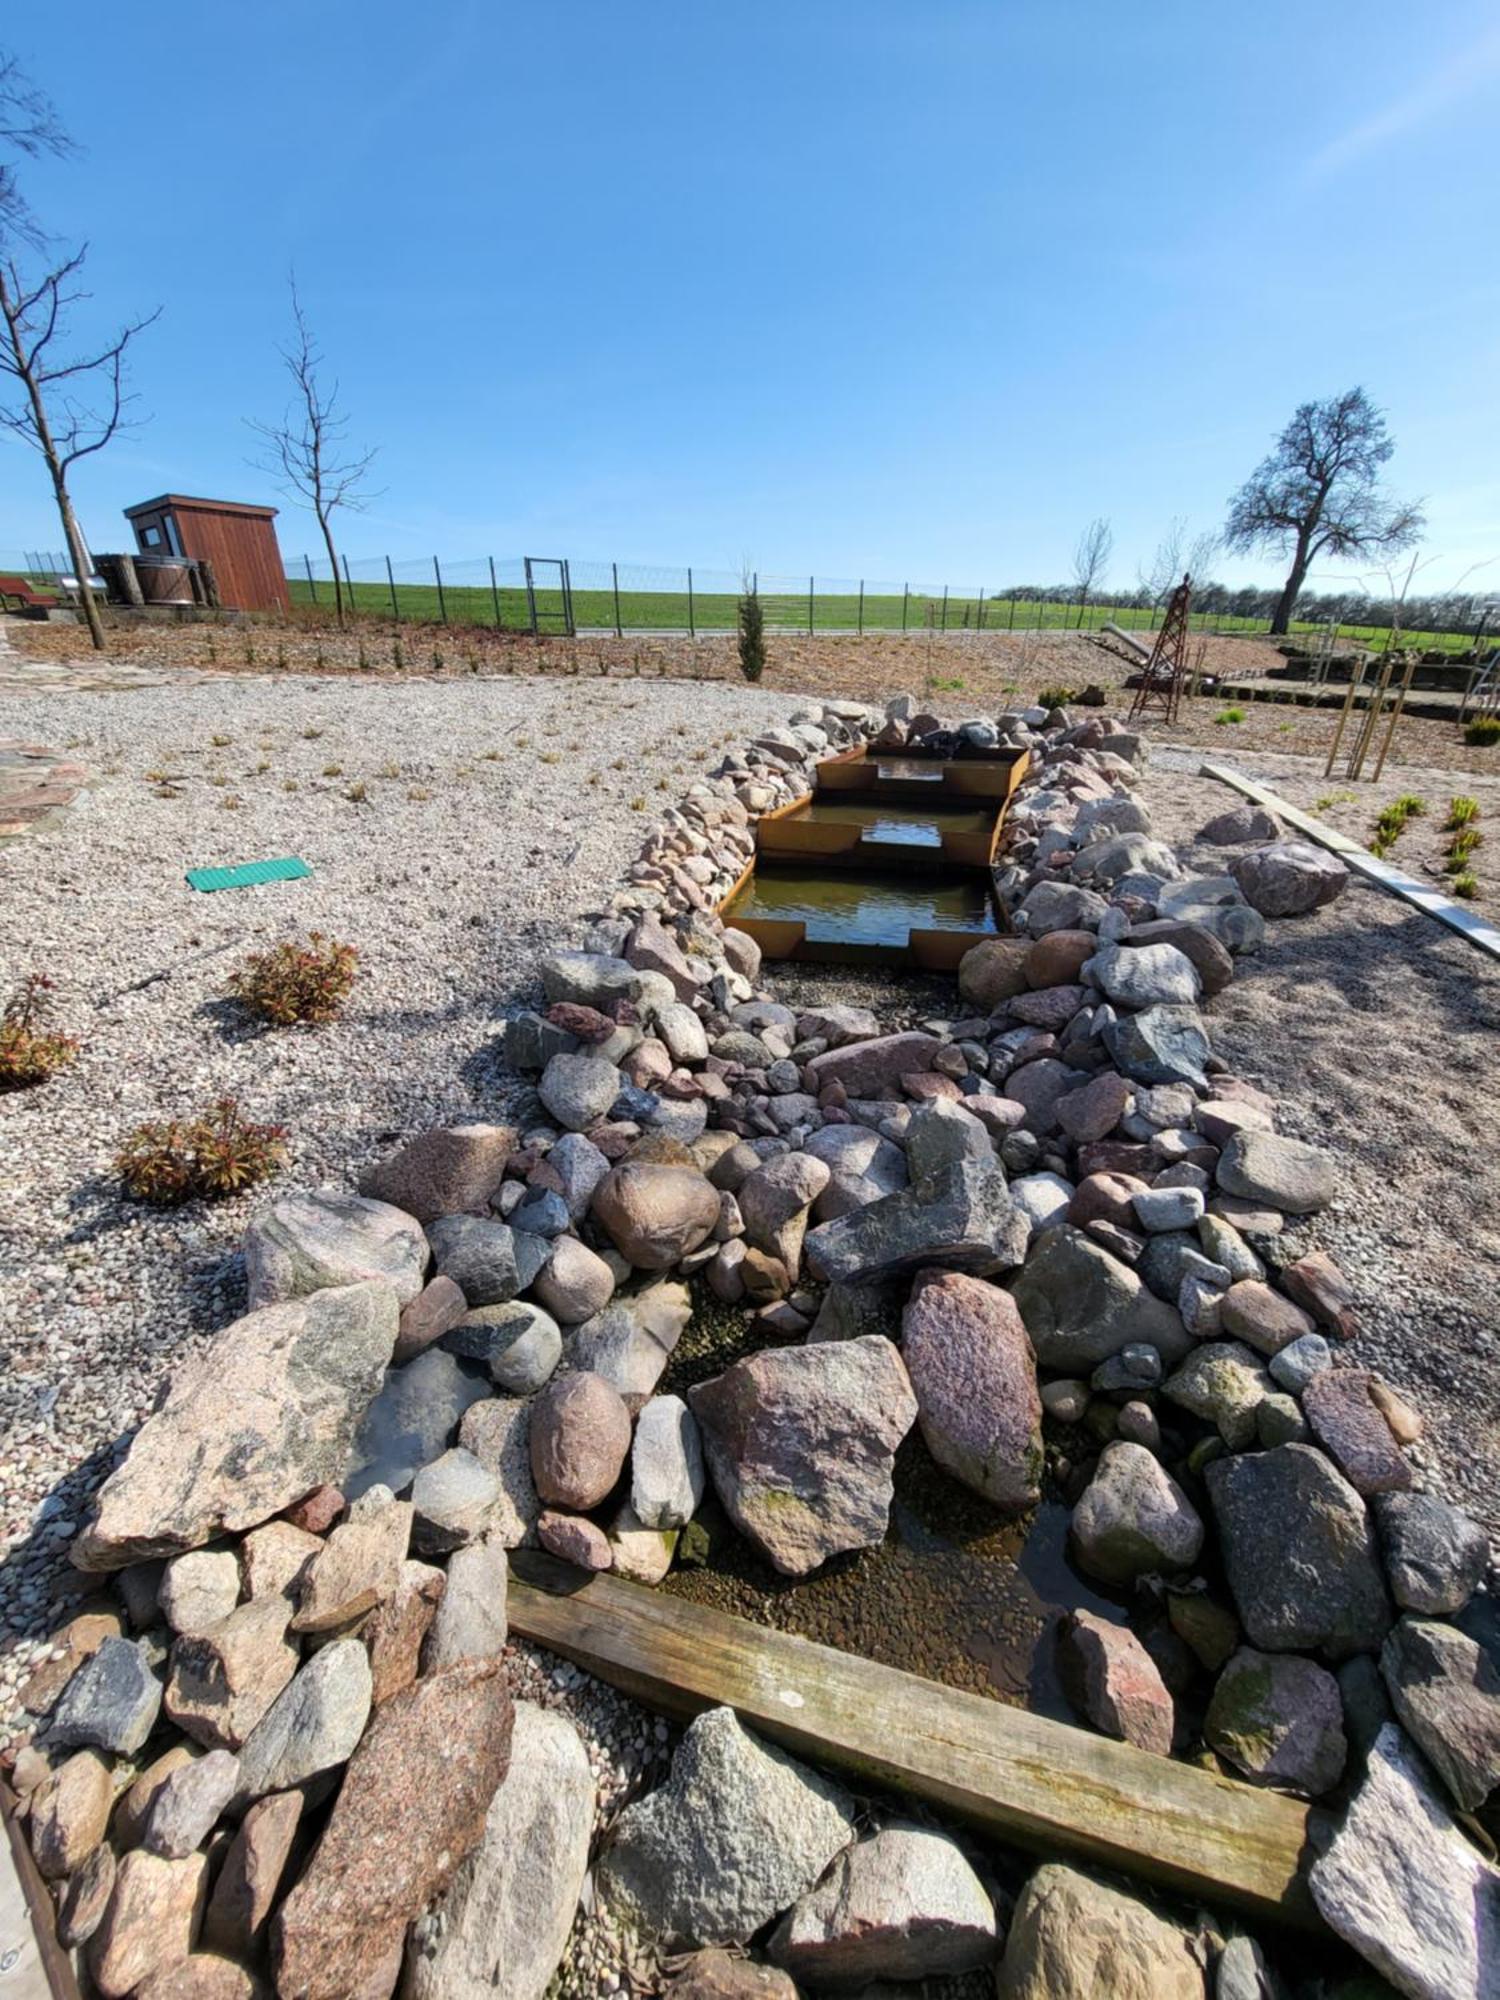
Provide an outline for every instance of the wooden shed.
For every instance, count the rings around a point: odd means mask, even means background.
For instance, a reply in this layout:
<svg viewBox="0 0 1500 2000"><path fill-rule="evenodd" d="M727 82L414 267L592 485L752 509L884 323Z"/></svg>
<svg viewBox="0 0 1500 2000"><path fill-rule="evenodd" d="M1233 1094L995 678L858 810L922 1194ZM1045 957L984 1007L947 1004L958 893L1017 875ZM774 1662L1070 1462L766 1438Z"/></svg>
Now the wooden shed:
<svg viewBox="0 0 1500 2000"><path fill-rule="evenodd" d="M272 507L169 494L124 510L134 530L139 555L169 561L174 557L210 562L222 604L231 609L290 612L290 603L274 523L277 511Z"/></svg>

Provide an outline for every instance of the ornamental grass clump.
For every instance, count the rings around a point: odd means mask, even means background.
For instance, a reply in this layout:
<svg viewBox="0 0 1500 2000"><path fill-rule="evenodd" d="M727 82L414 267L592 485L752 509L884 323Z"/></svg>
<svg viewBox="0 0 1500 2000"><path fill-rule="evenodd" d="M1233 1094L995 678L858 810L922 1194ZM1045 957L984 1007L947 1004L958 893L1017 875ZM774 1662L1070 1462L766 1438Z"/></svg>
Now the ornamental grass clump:
<svg viewBox="0 0 1500 2000"><path fill-rule="evenodd" d="M265 951L252 954L230 979L228 990L231 996L273 1025L322 1024L336 1018L353 985L358 954L354 947L313 931L304 942L286 941Z"/></svg>
<svg viewBox="0 0 1500 2000"><path fill-rule="evenodd" d="M1404 830L1409 820L1425 813L1427 804L1419 795L1404 794L1382 809L1376 820L1374 835L1370 844L1370 850L1378 859L1386 854Z"/></svg>
<svg viewBox="0 0 1500 2000"><path fill-rule="evenodd" d="M1464 727L1464 743L1474 747L1489 747L1500 741L1500 716L1484 716L1473 719Z"/></svg>
<svg viewBox="0 0 1500 2000"><path fill-rule="evenodd" d="M194 1199L224 1199L262 1182L286 1163L286 1127L252 1122L242 1116L235 1098L219 1098L208 1112L193 1119L144 1122L128 1135L114 1162L129 1197L163 1207L179 1206Z"/></svg>
<svg viewBox="0 0 1500 2000"><path fill-rule="evenodd" d="M43 1083L73 1062L81 1045L76 1038L49 1028L53 982L41 973L27 974L0 1011L0 1092L16 1091Z"/></svg>

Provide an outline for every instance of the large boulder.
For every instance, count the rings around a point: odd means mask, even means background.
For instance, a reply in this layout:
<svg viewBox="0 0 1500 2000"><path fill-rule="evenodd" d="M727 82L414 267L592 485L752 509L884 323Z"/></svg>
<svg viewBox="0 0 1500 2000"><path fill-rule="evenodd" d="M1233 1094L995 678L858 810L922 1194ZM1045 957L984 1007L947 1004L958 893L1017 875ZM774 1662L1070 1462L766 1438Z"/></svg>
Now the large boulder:
<svg viewBox="0 0 1500 2000"><path fill-rule="evenodd" d="M721 1501L736 1524L784 1574L804 1575L837 1552L879 1544L885 1534L891 1500L893 1455L917 1416L917 1404L899 1354L889 1340L871 1337L760 1351L688 1393L702 1432L708 1465Z"/></svg>
<svg viewBox="0 0 1500 2000"><path fill-rule="evenodd" d="M1024 1258L1031 1224L1012 1202L1003 1170L996 1161L970 1159L812 1229L805 1238L805 1255L813 1274L826 1282L871 1283L932 1265L988 1276L1016 1267Z"/></svg>
<svg viewBox="0 0 1500 2000"><path fill-rule="evenodd" d="M1491 1656L1466 1634L1439 1620L1407 1616L1398 1621L1382 1648L1381 1668L1397 1717L1426 1756L1460 1810L1474 1812L1500 1783L1500 1672Z"/></svg>
<svg viewBox="0 0 1500 2000"><path fill-rule="evenodd" d="M474 1124L428 1130L406 1143L393 1154L366 1171L359 1183L360 1194L396 1207L425 1225L444 1215L468 1212L482 1213L503 1178L506 1162L516 1143L515 1129L500 1125Z"/></svg>
<svg viewBox="0 0 1500 2000"><path fill-rule="evenodd" d="M1204 1741L1253 1783L1295 1790L1316 1797L1332 1789L1342 1776L1347 1755L1342 1699L1336 1678L1314 1662L1294 1655L1267 1653L1241 1646L1221 1670L1204 1721Z"/></svg>
<svg viewBox="0 0 1500 2000"><path fill-rule="evenodd" d="M810 1889L851 1836L855 1805L840 1787L744 1731L731 1709L720 1707L697 1717L677 1747L667 1784L621 1813L598 1869L599 1893L632 1925L669 1948L745 1942Z"/></svg>
<svg viewBox="0 0 1500 2000"><path fill-rule="evenodd" d="M1118 944L1103 946L1084 968L1085 973L1113 1005L1137 1011L1161 1004L1194 1006L1203 987L1192 961L1174 945L1166 942L1125 947Z"/></svg>
<svg viewBox="0 0 1500 2000"><path fill-rule="evenodd" d="M1182 1004L1154 1004L1115 1020L1104 1029L1103 1041L1116 1068L1133 1082L1149 1085L1184 1083L1203 1089L1207 1084L1206 1066L1212 1047L1195 1006Z"/></svg>
<svg viewBox="0 0 1500 2000"><path fill-rule="evenodd" d="M997 1947L994 1905L956 1841L934 1829L896 1824L844 1849L821 1882L799 1900L770 1937L769 1958L817 1990L843 1991L876 1980L904 1981L962 1974L991 1964Z"/></svg>
<svg viewBox="0 0 1500 2000"><path fill-rule="evenodd" d="M1347 886L1350 873L1345 863L1327 850L1308 841L1282 839L1233 857L1227 867L1248 903L1263 916L1275 918L1301 915L1335 900Z"/></svg>
<svg viewBox="0 0 1500 2000"><path fill-rule="evenodd" d="M249 1803L269 1792L284 1791L343 1765L360 1740L372 1705L373 1684L367 1649L358 1638L336 1638L313 1654L285 1688L246 1739L240 1754L238 1781L240 1802Z"/></svg>
<svg viewBox="0 0 1500 2000"><path fill-rule="evenodd" d="M1308 1214L1326 1207L1338 1189L1334 1162L1328 1154L1303 1142L1263 1130L1245 1129L1232 1136L1223 1148L1215 1173L1216 1183L1226 1194L1292 1214Z"/></svg>
<svg viewBox="0 0 1500 2000"><path fill-rule="evenodd" d="M413 1927L408 1953L403 2000L542 2000L565 1950L586 1871L595 1807L595 1785L586 1749L569 1719L529 1702L516 1702L508 1773L490 1802L480 1843L459 1867L441 1901Z"/></svg>
<svg viewBox="0 0 1500 2000"><path fill-rule="evenodd" d="M1075 1559L1085 1572L1116 1588L1129 1588L1148 1574L1168 1574L1193 1567L1203 1546L1204 1523L1184 1492L1149 1450L1137 1443L1117 1440L1106 1446L1092 1479L1074 1510L1070 1532Z"/></svg>
<svg viewBox="0 0 1500 2000"><path fill-rule="evenodd" d="M696 1168L629 1160L612 1169L594 1190L591 1213L626 1260L639 1270L666 1271L707 1240L719 1218L719 1193Z"/></svg>
<svg viewBox="0 0 1500 2000"><path fill-rule="evenodd" d="M1028 989L1027 966L1031 945L1026 938L993 938L983 940L969 949L959 962L957 977L960 995L969 1006L988 1015L1005 1001Z"/></svg>
<svg viewBox="0 0 1500 2000"><path fill-rule="evenodd" d="M399 1956L406 1927L441 1893L484 1835L487 1812L509 1767L513 1714L501 1661L493 1659L465 1662L424 1677L383 1704L352 1758L315 1856L274 1920L273 1935L277 1991L304 2000L347 2000L386 1978L386 1968Z"/></svg>
<svg viewBox="0 0 1500 2000"><path fill-rule="evenodd" d="M1134 2000L1204 2000L1204 1980L1190 1935L1154 1913L1145 1903L1065 1865L1052 1863L1039 1868L1031 1877L1016 1904L996 1985L1001 2000Z"/></svg>
<svg viewBox="0 0 1500 2000"><path fill-rule="evenodd" d="M359 1421L380 1387L395 1341L399 1315L397 1295L383 1280L330 1288L251 1313L225 1328L201 1355L178 1366L161 1407L139 1430L124 1461L98 1492L94 1517L73 1543L72 1560L83 1570L107 1570L201 1546L223 1532L240 1533L296 1502L320 1484L342 1478Z"/></svg>
<svg viewBox="0 0 1500 2000"><path fill-rule="evenodd" d="M814 1093L838 1083L852 1099L873 1099L895 1094L904 1075L931 1069L933 1058L944 1045L938 1037L922 1032L910 1031L833 1047L813 1057L807 1067Z"/></svg>
<svg viewBox="0 0 1500 2000"><path fill-rule="evenodd" d="M1500 1934L1500 1874L1456 1826L1426 1763L1394 1722L1384 1725L1368 1753L1363 1780L1325 1852L1313 1862L1308 1877L1314 1901L1328 1925L1410 2000L1496 2000L1500 1993L1500 1965L1494 1946Z"/></svg>
<svg viewBox="0 0 1500 2000"><path fill-rule="evenodd" d="M1021 1317L1010 1295L984 1281L958 1273L929 1270L918 1275L903 1317L902 1352L917 1403L919 1427L934 1459L955 1477L1006 1511L1019 1511L1033 1505L1039 1494L1043 1455L1035 1358Z"/></svg>
<svg viewBox="0 0 1500 2000"><path fill-rule="evenodd" d="M1394 1493L1377 1496L1374 1507L1392 1593L1400 1608L1433 1616L1453 1616L1464 1609L1484 1576L1489 1554L1488 1537L1478 1524L1434 1494Z"/></svg>
<svg viewBox="0 0 1500 2000"><path fill-rule="evenodd" d="M567 1131L581 1133L607 1118L621 1089L621 1076L614 1064L602 1058L585 1054L557 1053L550 1058L536 1088L544 1108Z"/></svg>
<svg viewBox="0 0 1500 2000"><path fill-rule="evenodd" d="M430 1251L420 1221L390 1204L332 1190L283 1197L252 1218L242 1243L251 1309L370 1279L384 1279L405 1306L421 1293Z"/></svg>
<svg viewBox="0 0 1500 2000"><path fill-rule="evenodd" d="M791 1275L799 1268L809 1209L830 1181L830 1169L824 1161L805 1151L777 1155L747 1175L736 1194L747 1240L752 1246L779 1260Z"/></svg>
<svg viewBox="0 0 1500 2000"><path fill-rule="evenodd" d="M1316 1447L1293 1443L1263 1452L1222 1457L1205 1470L1228 1580L1247 1635L1254 1646L1267 1651L1320 1651L1335 1661L1379 1648L1392 1619L1372 1530L1360 1495Z"/></svg>
<svg viewBox="0 0 1500 2000"><path fill-rule="evenodd" d="M1086 1373L1129 1344L1154 1346L1166 1364L1174 1362L1187 1353L1191 1341L1176 1311L1148 1290L1137 1274L1084 1232L1063 1223L1043 1231L1011 1289L1041 1367L1064 1374Z"/></svg>

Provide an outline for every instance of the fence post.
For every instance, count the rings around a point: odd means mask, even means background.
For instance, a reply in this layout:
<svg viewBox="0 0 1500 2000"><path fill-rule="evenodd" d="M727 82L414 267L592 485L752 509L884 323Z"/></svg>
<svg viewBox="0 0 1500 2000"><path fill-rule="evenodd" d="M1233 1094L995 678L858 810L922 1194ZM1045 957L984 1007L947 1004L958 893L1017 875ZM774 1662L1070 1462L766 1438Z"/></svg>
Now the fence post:
<svg viewBox="0 0 1500 2000"><path fill-rule="evenodd" d="M695 614L693 580L692 569L688 566L687 573L687 591L689 634L695 638Z"/></svg>
<svg viewBox="0 0 1500 2000"><path fill-rule="evenodd" d="M434 556L433 561L439 601L441 619L445 626L448 622L445 597L438 558Z"/></svg>
<svg viewBox="0 0 1500 2000"><path fill-rule="evenodd" d="M501 630L503 625L500 599L493 556L489 556L488 563L496 628Z"/></svg>
<svg viewBox="0 0 1500 2000"><path fill-rule="evenodd" d="M984 630L984 592L982 586L979 591L976 629L980 631Z"/></svg>
<svg viewBox="0 0 1500 2000"><path fill-rule="evenodd" d="M809 581L808 604L808 628L809 636L813 634L815 621L814 578L810 576Z"/></svg>
<svg viewBox="0 0 1500 2000"><path fill-rule="evenodd" d="M313 574L310 556L304 554L304 565L312 603L318 603L316 584Z"/></svg>
<svg viewBox="0 0 1500 2000"><path fill-rule="evenodd" d="M902 629L904 633L908 628L909 584L903 584Z"/></svg>
<svg viewBox="0 0 1500 2000"><path fill-rule="evenodd" d="M945 633L948 607L949 587L945 582L943 589L941 616L941 630Z"/></svg>
<svg viewBox="0 0 1500 2000"><path fill-rule="evenodd" d="M1016 602L1014 594L1009 598L1007 630L1014 630Z"/></svg>
<svg viewBox="0 0 1500 2000"><path fill-rule="evenodd" d="M346 552L342 558L345 585L348 602L348 607L351 612L356 608L354 590Z"/></svg>
<svg viewBox="0 0 1500 2000"><path fill-rule="evenodd" d="M865 587L863 578L859 582L858 611L858 631L861 636L864 628L864 593Z"/></svg>
<svg viewBox="0 0 1500 2000"><path fill-rule="evenodd" d="M623 637L618 577L618 567L617 562L612 561L611 567L612 573L612 587L615 631L618 639Z"/></svg>
<svg viewBox="0 0 1500 2000"><path fill-rule="evenodd" d="M387 554L385 560L393 621L399 622L399 607L391 560Z"/></svg>

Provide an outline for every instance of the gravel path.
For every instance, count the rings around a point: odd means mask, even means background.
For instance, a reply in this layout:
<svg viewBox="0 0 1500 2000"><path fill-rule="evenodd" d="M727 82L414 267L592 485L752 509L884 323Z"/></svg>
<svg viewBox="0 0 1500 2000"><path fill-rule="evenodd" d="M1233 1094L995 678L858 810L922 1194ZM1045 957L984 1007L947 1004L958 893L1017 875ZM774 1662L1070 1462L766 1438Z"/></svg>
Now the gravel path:
<svg viewBox="0 0 1500 2000"><path fill-rule="evenodd" d="M352 681L229 679L135 691L0 698L0 733L65 747L99 774L54 826L0 850L0 990L34 967L56 980L59 1025L85 1038L77 1065L44 1088L0 1098L0 1533L12 1548L53 1484L140 1420L171 1364L244 1307L237 1241L258 1196L163 1213L119 1200L108 1163L124 1133L144 1117L185 1112L231 1092L251 1115L291 1126L286 1185L344 1184L400 1132L464 1117L495 1118L526 1101L495 1059L498 1021L526 999L536 963L614 888L649 822L721 753L792 711L794 700L743 688L508 680L370 686ZM322 1030L259 1032L221 999L228 972L253 947L315 927L358 946L361 974L343 1020ZM186 866L299 853L313 868L311 880L204 896L186 888ZM17 1605L15 1565L0 1572L0 1613L41 1609L36 1594ZM73 1512L61 1495L44 1525L60 1551Z"/></svg>
<svg viewBox="0 0 1500 2000"><path fill-rule="evenodd" d="M1500 1261L1500 1101L1493 1089L1494 1040L1500 1029L1500 967L1402 900L1356 879L1334 904L1305 918L1271 924L1265 948L1238 961L1236 980L1209 1009L1215 1047L1238 1071L1279 1097L1281 1129L1335 1151L1345 1169L1340 1196L1327 1212L1280 1243L1328 1249L1355 1283L1364 1327L1355 1360L1386 1374L1427 1419L1427 1437L1417 1451L1438 1485L1500 1536L1500 1328L1494 1311L1494 1272ZM1220 873L1231 850L1192 846L1196 829L1241 797L1226 786L1197 776L1201 750L1156 750L1142 791L1158 832L1202 872ZM1386 769L1393 792L1414 788L1411 771Z"/></svg>

